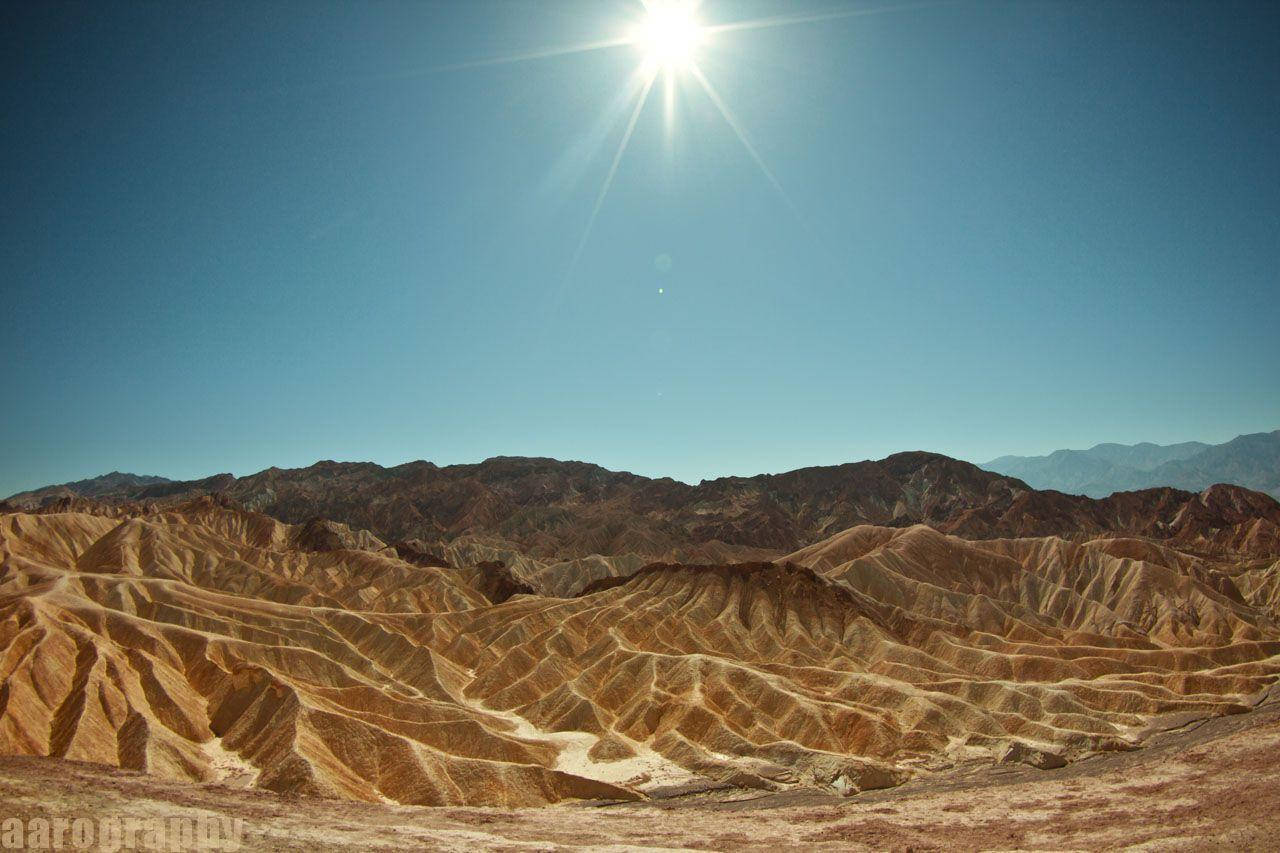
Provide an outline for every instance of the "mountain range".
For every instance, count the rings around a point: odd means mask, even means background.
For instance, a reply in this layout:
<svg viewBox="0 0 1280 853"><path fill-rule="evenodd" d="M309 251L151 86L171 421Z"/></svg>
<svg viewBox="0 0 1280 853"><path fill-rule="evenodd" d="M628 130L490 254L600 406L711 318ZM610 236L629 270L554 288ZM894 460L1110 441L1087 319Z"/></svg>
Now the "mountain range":
<svg viewBox="0 0 1280 853"><path fill-rule="evenodd" d="M86 499L109 506L159 507L212 493L291 525L322 518L368 531L385 542L416 543L417 552L443 558L447 549L466 549L465 559L532 559L548 564L604 556L695 562L774 558L859 524L905 527L918 523L972 539L1109 533L1158 537L1189 547L1247 546L1268 550L1280 522L1280 506L1270 497L1232 486L1218 486L1200 493L1161 488L1114 494L1102 499L1034 489L1023 481L941 455L917 451L896 454L881 460L802 469L780 474L722 478L693 485L608 470L592 464L539 458L496 457L480 463L442 467L424 461L387 468L371 463L320 462L299 470L272 468L244 477L223 474L200 480L140 483L116 474L115 487L93 480L93 496L76 496L68 485L10 497L10 507L33 509L47 505L81 509Z"/></svg>
<svg viewBox="0 0 1280 853"><path fill-rule="evenodd" d="M1280 430L1271 432L1243 435L1219 445L1188 442L1164 446L1148 443L1132 445L1100 444L1086 450L1058 450L1046 456L1003 456L982 464L981 468L1021 479L1036 489L1049 489L1099 498L1118 492L1163 486L1198 491L1216 483L1228 483L1242 486L1280 498Z"/></svg>

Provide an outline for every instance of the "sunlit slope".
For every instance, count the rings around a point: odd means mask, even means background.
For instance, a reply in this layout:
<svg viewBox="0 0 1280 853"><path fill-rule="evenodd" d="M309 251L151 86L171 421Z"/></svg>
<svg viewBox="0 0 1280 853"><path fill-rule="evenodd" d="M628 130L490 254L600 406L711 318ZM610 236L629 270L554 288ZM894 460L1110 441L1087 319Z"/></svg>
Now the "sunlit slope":
<svg viewBox="0 0 1280 853"><path fill-rule="evenodd" d="M925 527L854 527L774 563L698 566L608 560L498 565L456 548L447 556L460 568L415 564L364 532L320 521L296 527L207 498L122 519L78 513L0 514L0 751L98 761L181 779L212 780L366 800L413 803L538 804L569 798L637 797L678 786L720 784L772 789L804 784L843 793L885 785L967 758L999 758L1013 745L1067 758L1137 744L1155 719L1241 712L1280 672L1276 565L1266 559L1204 556L1140 538L966 540ZM533 595L530 581L574 598Z"/></svg>
<svg viewBox="0 0 1280 853"><path fill-rule="evenodd" d="M510 722L457 701L466 674L407 635L399 613L421 614L488 604L484 597L447 573L364 552L313 553L273 548L293 532L263 517L221 509L119 522L81 515L0 516L4 556L0 673L0 749L12 753L63 756L198 780L237 777L271 789L400 802L536 804L568 797L626 796L626 791L553 771L555 749L509 736Z"/></svg>

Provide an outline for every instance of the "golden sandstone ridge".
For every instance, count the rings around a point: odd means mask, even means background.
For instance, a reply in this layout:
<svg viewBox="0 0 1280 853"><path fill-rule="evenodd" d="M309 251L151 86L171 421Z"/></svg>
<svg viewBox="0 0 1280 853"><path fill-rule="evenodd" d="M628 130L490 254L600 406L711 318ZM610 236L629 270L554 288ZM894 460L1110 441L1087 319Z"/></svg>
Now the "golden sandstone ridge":
<svg viewBox="0 0 1280 853"><path fill-rule="evenodd" d="M770 562L698 565L605 558L560 563L492 562L481 548L456 545L440 560L405 542L392 549L367 532L324 521L292 526L212 497L166 506L0 513L0 752L106 763L181 780L212 781L375 802L524 806L574 799L632 799L723 787L771 790L802 786L843 794L892 785L973 759L1019 761L1046 768L1097 751L1132 749L1157 729L1249 709L1280 673L1280 569L1257 525L1244 520L1226 540L1214 531L1192 543L1115 535L967 540L926 526L858 525Z"/></svg>

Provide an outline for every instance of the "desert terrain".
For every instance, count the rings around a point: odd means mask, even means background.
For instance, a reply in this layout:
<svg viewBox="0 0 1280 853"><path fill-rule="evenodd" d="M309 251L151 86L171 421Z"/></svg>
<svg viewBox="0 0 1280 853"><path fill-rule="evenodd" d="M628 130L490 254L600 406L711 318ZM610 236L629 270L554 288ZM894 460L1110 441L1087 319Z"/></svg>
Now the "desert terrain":
<svg viewBox="0 0 1280 853"><path fill-rule="evenodd" d="M417 526L362 528L351 515L291 522L248 508L229 492L96 495L49 494L0 514L0 776L16 814L206 811L243 817L257 849L394 846L408 840L441 847L623 846L716 849L789 846L1098 849L1120 844L1264 846L1274 803L1280 657L1279 504L1241 487L1117 494L1105 502L1044 492L952 460L925 454L885 460L855 506L829 490L847 471L817 470L656 506L629 479L623 494L581 488L598 470L507 462L488 486L429 483L417 504L392 477L393 502L418 514ZM592 518L631 551L590 554L568 520ZM331 495L334 471L277 477ZM771 513L776 534L763 538L756 521ZM803 530L829 534L791 549Z"/></svg>

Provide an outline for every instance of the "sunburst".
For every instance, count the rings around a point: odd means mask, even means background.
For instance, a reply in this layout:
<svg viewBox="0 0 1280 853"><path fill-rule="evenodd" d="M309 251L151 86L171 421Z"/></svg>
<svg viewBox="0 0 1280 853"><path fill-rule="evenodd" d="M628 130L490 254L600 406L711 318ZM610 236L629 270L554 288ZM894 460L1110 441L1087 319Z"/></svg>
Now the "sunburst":
<svg viewBox="0 0 1280 853"><path fill-rule="evenodd" d="M437 67L432 71L451 71L513 63L551 59L602 50L630 48L639 51L639 64L625 86L635 93L626 124L569 265L567 275L571 275L584 252L658 76L665 76L664 109L668 136L674 133L674 94L677 77L687 77L696 82L773 189L798 216L799 212L776 174L758 150L747 131L698 63L700 54L725 35L744 30L755 30L949 5L962 0L936 0L881 7L845 7L825 11L719 23L704 23L699 16L700 0L640 0L636 18L622 36Z"/></svg>
<svg viewBox="0 0 1280 853"><path fill-rule="evenodd" d="M645 5L644 18L631 35L632 42L641 48L646 62L656 69L672 73L688 69L692 64L699 48L707 39L708 31L698 20L696 3L678 0L650 0Z"/></svg>

